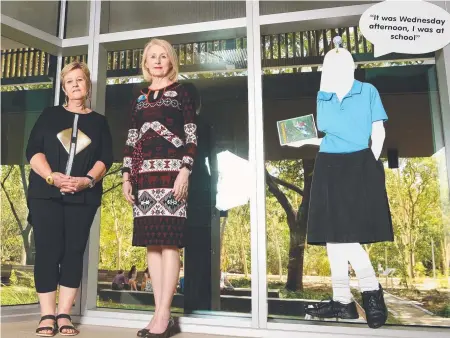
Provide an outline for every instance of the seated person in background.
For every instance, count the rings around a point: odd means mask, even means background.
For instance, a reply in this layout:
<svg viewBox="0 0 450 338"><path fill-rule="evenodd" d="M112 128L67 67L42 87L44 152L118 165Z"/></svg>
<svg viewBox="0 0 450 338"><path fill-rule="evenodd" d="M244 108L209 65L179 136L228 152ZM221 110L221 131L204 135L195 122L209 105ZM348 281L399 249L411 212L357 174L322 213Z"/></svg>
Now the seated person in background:
<svg viewBox="0 0 450 338"><path fill-rule="evenodd" d="M181 294L184 294L184 276L182 276L181 278L180 276L179 282L179 286L177 292Z"/></svg>
<svg viewBox="0 0 450 338"><path fill-rule="evenodd" d="M384 271L382 266L381 263L378 263L378 276L381 276L382 275Z"/></svg>
<svg viewBox="0 0 450 338"><path fill-rule="evenodd" d="M117 274L114 278L112 282L112 290L123 290L128 283L126 278L123 270L119 270Z"/></svg>
<svg viewBox="0 0 450 338"><path fill-rule="evenodd" d="M227 278L227 274L222 271L221 273L220 284L220 288L221 290L225 289L230 290L234 290L234 288Z"/></svg>
<svg viewBox="0 0 450 338"><path fill-rule="evenodd" d="M153 292L153 288L152 286L151 279L147 266L147 269L145 270L141 285L141 290L144 291L149 292Z"/></svg>
<svg viewBox="0 0 450 338"><path fill-rule="evenodd" d="M131 289L132 290L137 291L137 284L136 280L137 276L137 270L135 265L133 265L128 273L128 284L130 285Z"/></svg>

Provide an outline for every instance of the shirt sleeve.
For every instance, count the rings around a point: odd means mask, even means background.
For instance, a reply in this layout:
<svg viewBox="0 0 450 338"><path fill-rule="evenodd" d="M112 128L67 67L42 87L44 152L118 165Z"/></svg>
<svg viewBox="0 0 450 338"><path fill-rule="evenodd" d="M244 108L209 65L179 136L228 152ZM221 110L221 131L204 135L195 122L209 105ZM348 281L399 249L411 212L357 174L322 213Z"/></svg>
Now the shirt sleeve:
<svg viewBox="0 0 450 338"><path fill-rule="evenodd" d="M122 174L126 172L130 173L132 164L132 158L134 146L138 139L138 129L137 118L135 109L136 105L136 101L133 101L129 119L129 126L127 136L127 138L124 149L124 156L123 161Z"/></svg>
<svg viewBox="0 0 450 338"><path fill-rule="evenodd" d="M197 133L196 114L196 110L195 101L193 95L187 90L183 91L182 105L182 109L184 121L184 131L185 141L184 152L182 162L182 167L186 168L190 171L192 171L194 160L197 150Z"/></svg>
<svg viewBox="0 0 450 338"><path fill-rule="evenodd" d="M26 151L26 158L29 163L35 154L40 153L44 153L44 141L45 129L46 125L45 121L47 113L47 109L43 109L45 110L41 113L32 129L28 141Z"/></svg>
<svg viewBox="0 0 450 338"><path fill-rule="evenodd" d="M373 86L371 86L370 104L371 110L371 116L372 122L381 121L387 121L388 117L382 103L378 90Z"/></svg>
<svg viewBox="0 0 450 338"><path fill-rule="evenodd" d="M106 168L107 172L111 166L113 162L113 161L112 138L108 122L106 118L104 120L104 124L102 130L101 146L101 150L100 161L103 162Z"/></svg>

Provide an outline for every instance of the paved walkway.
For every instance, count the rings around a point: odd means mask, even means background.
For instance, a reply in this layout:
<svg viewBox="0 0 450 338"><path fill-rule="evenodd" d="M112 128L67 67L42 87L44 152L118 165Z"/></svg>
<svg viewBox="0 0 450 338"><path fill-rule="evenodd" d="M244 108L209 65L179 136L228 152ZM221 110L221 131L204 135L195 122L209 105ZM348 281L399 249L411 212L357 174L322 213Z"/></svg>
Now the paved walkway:
<svg viewBox="0 0 450 338"><path fill-rule="evenodd" d="M439 326L450 327L450 318L445 318L437 316L432 315L414 305L413 301L407 300L403 300L386 292L385 291L384 296L386 304L389 310L395 318L399 320L405 324L412 325L418 325Z"/></svg>
<svg viewBox="0 0 450 338"><path fill-rule="evenodd" d="M116 328L84 325L79 325L78 327L81 332L76 338L132 338L136 337L137 329ZM31 322L2 323L1 328L1 334L2 338L35 338L36 336L34 332L36 328L37 321ZM211 335L187 333L180 333L172 337L176 338L236 338L238 337ZM59 333L56 337L62 337Z"/></svg>

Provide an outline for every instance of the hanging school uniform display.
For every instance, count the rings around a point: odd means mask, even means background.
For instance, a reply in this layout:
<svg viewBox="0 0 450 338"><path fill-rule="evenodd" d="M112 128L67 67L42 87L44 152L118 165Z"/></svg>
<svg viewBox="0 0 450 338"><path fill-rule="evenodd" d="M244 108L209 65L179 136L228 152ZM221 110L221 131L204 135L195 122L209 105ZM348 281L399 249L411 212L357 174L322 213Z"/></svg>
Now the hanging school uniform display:
<svg viewBox="0 0 450 338"><path fill-rule="evenodd" d="M311 190L308 221L307 240L310 245L326 245L330 263L333 293L333 299L329 302L323 302L306 309L306 313L314 317L327 318L357 319L359 316L350 290L348 270L348 262L352 266L358 279L368 324L371 328L381 327L386 322L388 312L384 301L382 288L377 280L369 256L360 244L394 240L391 218L385 184L384 166L378 159L382 150L385 134L383 122L388 119L377 90L373 85L355 80L354 75L355 64L349 51L338 47L325 55L322 71L321 86L317 96L317 128L326 134L324 138L303 141L293 145L298 147L308 144L321 145L316 159ZM369 149L370 138L373 143Z"/></svg>
<svg viewBox="0 0 450 338"><path fill-rule="evenodd" d="M316 159L310 201L308 228L308 243L313 244L340 243L372 243L393 240L393 235L388 201L385 186L385 181L383 163L375 158L373 152L367 146L371 131L373 122L380 121L386 121L388 118L384 110L377 90L373 85L355 80L349 93L340 102L335 94L319 91L317 99L317 121L319 130L326 132Z"/></svg>

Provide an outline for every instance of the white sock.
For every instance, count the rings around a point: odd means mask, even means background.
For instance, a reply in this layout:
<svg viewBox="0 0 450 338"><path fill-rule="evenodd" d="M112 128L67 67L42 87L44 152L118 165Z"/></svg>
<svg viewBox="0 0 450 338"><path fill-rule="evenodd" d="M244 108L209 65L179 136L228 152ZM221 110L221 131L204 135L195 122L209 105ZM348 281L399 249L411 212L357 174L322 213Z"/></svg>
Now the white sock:
<svg viewBox="0 0 450 338"><path fill-rule="evenodd" d="M376 277L374 270L372 266L369 268L358 271L356 269L355 272L359 280L359 285L361 292L379 290L379 283Z"/></svg>
<svg viewBox="0 0 450 338"><path fill-rule="evenodd" d="M348 272L348 262L347 253L345 249L344 244L336 243L327 243L327 251L330 264L332 280L333 296L333 300L344 304L348 304L352 302L352 295L350 290Z"/></svg>
<svg viewBox="0 0 450 338"><path fill-rule="evenodd" d="M349 260L359 280L359 285L361 292L379 290L379 284L377 279L372 265L368 253L364 249L361 244L357 243L351 243L345 248L349 253Z"/></svg>
<svg viewBox="0 0 450 338"><path fill-rule="evenodd" d="M349 280L348 276L344 277L332 277L333 301L339 302L343 304L348 304L352 302L352 295L350 289Z"/></svg>

